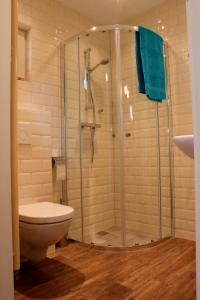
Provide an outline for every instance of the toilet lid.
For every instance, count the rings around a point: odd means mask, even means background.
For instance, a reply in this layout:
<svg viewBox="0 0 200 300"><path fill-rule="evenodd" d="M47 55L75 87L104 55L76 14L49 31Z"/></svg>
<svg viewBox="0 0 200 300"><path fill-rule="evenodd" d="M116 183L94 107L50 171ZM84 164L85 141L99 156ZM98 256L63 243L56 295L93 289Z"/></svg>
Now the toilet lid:
<svg viewBox="0 0 200 300"><path fill-rule="evenodd" d="M74 210L72 207L54 203L48 202L37 202L39 203L28 204L19 206L19 220L27 223L40 224L48 224L65 221L72 218L73 216Z"/></svg>

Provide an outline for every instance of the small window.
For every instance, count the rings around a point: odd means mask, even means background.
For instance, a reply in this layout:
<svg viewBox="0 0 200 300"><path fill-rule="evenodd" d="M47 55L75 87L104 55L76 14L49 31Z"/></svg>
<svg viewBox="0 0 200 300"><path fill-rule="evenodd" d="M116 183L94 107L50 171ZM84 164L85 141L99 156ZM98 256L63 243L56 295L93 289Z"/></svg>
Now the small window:
<svg viewBox="0 0 200 300"><path fill-rule="evenodd" d="M30 28L27 27L27 26L20 24L18 30L18 80L29 80L30 78Z"/></svg>

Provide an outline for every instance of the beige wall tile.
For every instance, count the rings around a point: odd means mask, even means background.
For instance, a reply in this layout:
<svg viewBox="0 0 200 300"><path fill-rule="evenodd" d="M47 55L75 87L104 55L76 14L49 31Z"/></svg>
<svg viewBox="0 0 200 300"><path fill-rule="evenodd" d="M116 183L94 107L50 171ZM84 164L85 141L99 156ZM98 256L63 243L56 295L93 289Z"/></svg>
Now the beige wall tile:
<svg viewBox="0 0 200 300"><path fill-rule="evenodd" d="M52 180L52 168L51 157L54 150L61 154L61 87L61 74L60 61L61 57L60 46L60 42L77 33L91 26L91 22L70 9L64 6L59 1L49 0L40 1L36 0L19 0L19 21L31 27L31 75L30 81L19 81L19 86L18 93L19 99L18 108L19 106L18 118L19 122L30 122L32 128L31 145L19 145L19 174L20 196L20 204L41 201L59 201L62 197L62 184Z"/></svg>
<svg viewBox="0 0 200 300"><path fill-rule="evenodd" d="M173 124L173 135L192 134L192 111L190 85L189 64L188 43L186 17L186 0L180 0L177 1L169 0L133 20L127 22L130 24L145 26L161 34L168 44L168 57L169 63L168 70L168 74L170 82ZM195 239L195 229L194 224L195 220L194 189L194 178L193 161L187 157L174 145L174 166L175 210L175 235L182 238ZM162 176L164 176L168 173L167 167L168 163L166 154L166 150L161 149ZM167 206L169 205L169 188L167 188L167 181L162 177L162 184L165 186L162 190ZM161 117L160 124L164 130L166 115L164 105L162 111L159 111ZM161 141L162 146L166 145L165 130L160 131L162 136ZM147 111L145 128L150 126L148 114L149 111ZM141 189L149 191L149 188L144 185ZM141 128L138 133L145 137L145 131L140 132ZM133 172L129 166L127 172ZM137 174L137 169L134 168L134 174ZM140 150L141 144L136 143ZM151 159L147 165L151 165ZM138 172L142 173L141 168ZM144 117L145 119L145 112L143 112ZM143 211L142 206L140 211ZM153 111L151 115L153 118ZM144 158L145 164L146 166L146 161Z"/></svg>

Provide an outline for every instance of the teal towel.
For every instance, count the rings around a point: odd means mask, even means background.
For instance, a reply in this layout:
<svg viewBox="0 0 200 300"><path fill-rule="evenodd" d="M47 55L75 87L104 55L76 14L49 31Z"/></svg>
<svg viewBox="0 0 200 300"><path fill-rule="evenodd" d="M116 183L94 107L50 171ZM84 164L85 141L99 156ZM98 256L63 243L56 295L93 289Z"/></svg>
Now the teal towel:
<svg viewBox="0 0 200 300"><path fill-rule="evenodd" d="M139 30L135 32L135 42L136 62L138 78L138 89L140 93L146 94L149 99L154 101L161 102L166 98L166 88L165 71L163 49L163 40L160 36L153 32L143 27L139 27Z"/></svg>

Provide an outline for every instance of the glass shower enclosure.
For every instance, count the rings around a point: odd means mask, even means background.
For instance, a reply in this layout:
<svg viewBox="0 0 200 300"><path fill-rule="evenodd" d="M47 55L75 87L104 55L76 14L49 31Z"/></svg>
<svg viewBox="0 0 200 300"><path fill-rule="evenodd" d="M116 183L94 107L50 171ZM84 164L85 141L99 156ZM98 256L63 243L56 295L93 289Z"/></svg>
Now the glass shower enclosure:
<svg viewBox="0 0 200 300"><path fill-rule="evenodd" d="M130 246L146 244L156 241L173 234L173 164L171 135L172 129L170 103L170 98L159 104L149 100L145 96L138 93L134 48L134 33L137 28L132 26L118 25L95 27L66 41L64 47L64 145L63 150L66 161L65 203L75 208L75 217L69 234L70 238L88 243L92 243L104 246Z"/></svg>

